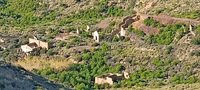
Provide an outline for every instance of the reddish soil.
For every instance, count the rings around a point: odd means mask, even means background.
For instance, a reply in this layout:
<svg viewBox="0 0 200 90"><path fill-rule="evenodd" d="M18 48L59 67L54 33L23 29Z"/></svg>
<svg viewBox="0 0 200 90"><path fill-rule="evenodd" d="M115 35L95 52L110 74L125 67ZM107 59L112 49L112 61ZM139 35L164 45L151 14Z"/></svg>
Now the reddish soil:
<svg viewBox="0 0 200 90"><path fill-rule="evenodd" d="M58 35L54 38L57 40L68 42L69 40L70 42L69 37L74 36L80 37L76 34L74 33L62 33Z"/></svg>
<svg viewBox="0 0 200 90"><path fill-rule="evenodd" d="M140 37L136 35L131 35L130 40L131 41L140 41Z"/></svg>
<svg viewBox="0 0 200 90"><path fill-rule="evenodd" d="M153 34L158 34L159 30L158 28L146 26L142 26L138 28L143 31L146 35Z"/></svg>
<svg viewBox="0 0 200 90"><path fill-rule="evenodd" d="M152 18L161 23L165 25L170 25L178 23L182 23L194 25L199 25L200 23L200 21L195 20L191 19L177 18L172 17L165 15L162 14L157 16L152 16Z"/></svg>
<svg viewBox="0 0 200 90"><path fill-rule="evenodd" d="M106 19L101 21L99 24L95 25L97 27L105 30L109 28L109 25L111 21L113 18L108 18Z"/></svg>
<svg viewBox="0 0 200 90"><path fill-rule="evenodd" d="M144 20L148 18L149 17L150 17L159 22L162 24L166 25L170 25L178 23L182 23L194 25L197 26L195 25L200 25L200 21L190 19L176 18L161 14L162 15L154 16L147 15L137 14L140 15L141 19L140 20L133 23L132 24L133 28L139 29L143 31L146 35L153 34L158 34L159 28L147 26L144 24Z"/></svg>

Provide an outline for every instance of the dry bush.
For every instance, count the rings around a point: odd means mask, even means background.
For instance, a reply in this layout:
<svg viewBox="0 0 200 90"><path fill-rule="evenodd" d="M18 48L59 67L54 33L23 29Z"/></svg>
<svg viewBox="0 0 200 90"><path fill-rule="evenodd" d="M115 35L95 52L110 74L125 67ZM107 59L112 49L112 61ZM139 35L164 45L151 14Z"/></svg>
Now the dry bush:
<svg viewBox="0 0 200 90"><path fill-rule="evenodd" d="M52 59L43 58L39 57L26 57L26 58L18 60L19 61L13 62L13 64L18 65L26 69L27 70L31 71L35 69L38 70L40 70L48 68L54 68L54 70L59 71L61 71L67 69L71 63L69 60L55 59L54 58Z"/></svg>

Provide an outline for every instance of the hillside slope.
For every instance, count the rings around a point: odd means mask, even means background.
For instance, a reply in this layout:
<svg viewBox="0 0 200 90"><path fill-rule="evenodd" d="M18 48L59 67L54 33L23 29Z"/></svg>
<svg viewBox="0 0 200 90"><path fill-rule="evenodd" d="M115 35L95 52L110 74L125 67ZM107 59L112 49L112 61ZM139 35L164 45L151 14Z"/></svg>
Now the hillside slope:
<svg viewBox="0 0 200 90"><path fill-rule="evenodd" d="M47 80L40 76L36 75L33 74L21 68L17 67L11 65L1 61L0 64L0 72L1 70L0 77L0 90L36 90L40 89L45 90L70 90L70 89L65 87L61 85L56 84Z"/></svg>
<svg viewBox="0 0 200 90"><path fill-rule="evenodd" d="M44 88L48 90L66 89L71 88L89 90L87 89L125 88L130 89L135 88L150 89L148 88L165 89L194 89L199 88L197 83L200 82L200 17L200 0L0 0L0 59L19 65L21 68L2 62L0 64L0 71L5 71L0 74L0 89L12 90L18 88L27 90ZM107 84L99 85L95 83L95 77L110 73L121 73L125 71L130 75L130 79L117 80L112 86ZM29 38L36 38L44 42L46 42L51 46L47 49L41 47L33 50L28 56L22 51L21 46L29 43ZM93 39L93 34L94 30L98 32L100 36L100 42L96 42ZM126 34L125 36L120 36L120 30L123 21L126 25L124 27ZM85 30L90 26L89 30Z"/></svg>

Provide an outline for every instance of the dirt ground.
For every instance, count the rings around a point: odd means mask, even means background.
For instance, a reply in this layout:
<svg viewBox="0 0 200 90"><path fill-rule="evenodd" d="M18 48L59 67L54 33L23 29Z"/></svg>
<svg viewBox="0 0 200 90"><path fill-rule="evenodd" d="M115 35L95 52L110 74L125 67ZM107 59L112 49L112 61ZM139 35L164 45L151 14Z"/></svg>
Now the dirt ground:
<svg viewBox="0 0 200 90"><path fill-rule="evenodd" d="M200 24L200 21L195 20L191 19L176 18L168 16L164 14L158 15L159 16L155 15L154 16L150 15L146 15L138 13L139 16L140 14L141 19L138 21L132 23L133 28L139 29L143 31L146 35L153 34L158 34L159 28L147 26L144 24L144 20L148 18L149 17L150 17L164 25L171 25L177 23L183 23L188 24L195 25L195 26Z"/></svg>

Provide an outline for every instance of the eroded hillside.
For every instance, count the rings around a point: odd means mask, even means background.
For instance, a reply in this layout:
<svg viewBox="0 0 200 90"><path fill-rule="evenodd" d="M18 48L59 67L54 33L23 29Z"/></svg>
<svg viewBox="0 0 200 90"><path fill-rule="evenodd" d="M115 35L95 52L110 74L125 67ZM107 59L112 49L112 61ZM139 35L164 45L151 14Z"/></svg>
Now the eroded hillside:
<svg viewBox="0 0 200 90"><path fill-rule="evenodd" d="M70 90L70 89L65 87L61 85L55 84L52 82L47 80L40 76L32 74L32 73L27 71L22 68L11 65L1 61L0 64L0 72L1 70L0 77L0 89L3 90L42 90L40 89L45 90Z"/></svg>
<svg viewBox="0 0 200 90"><path fill-rule="evenodd" d="M196 89L200 80L199 66L200 54L200 13L199 0L112 0L28 0L0 0L0 60L6 61L27 70L19 69L13 65L1 64L3 73L2 72L3 82L0 82L0 88L9 89L18 88L17 86L22 86L20 88L31 89L26 87L30 85L32 89L43 88L56 90L60 88L66 89L59 84L72 88L89 90L87 89L108 89L112 88L127 89L139 88L146 89L152 88L161 89ZM97 84L94 77L105 76L110 73L122 73L128 71L129 79L113 80L112 86L108 83L102 84ZM7 79L12 79L15 78L20 78L10 83ZM47 46L40 45L40 42L47 44ZM22 48L27 47L32 52L26 52L27 48ZM28 82L24 85L19 81ZM52 82L56 83L55 87L51 85ZM94 31L99 35L95 36ZM99 38L100 42L95 39Z"/></svg>

